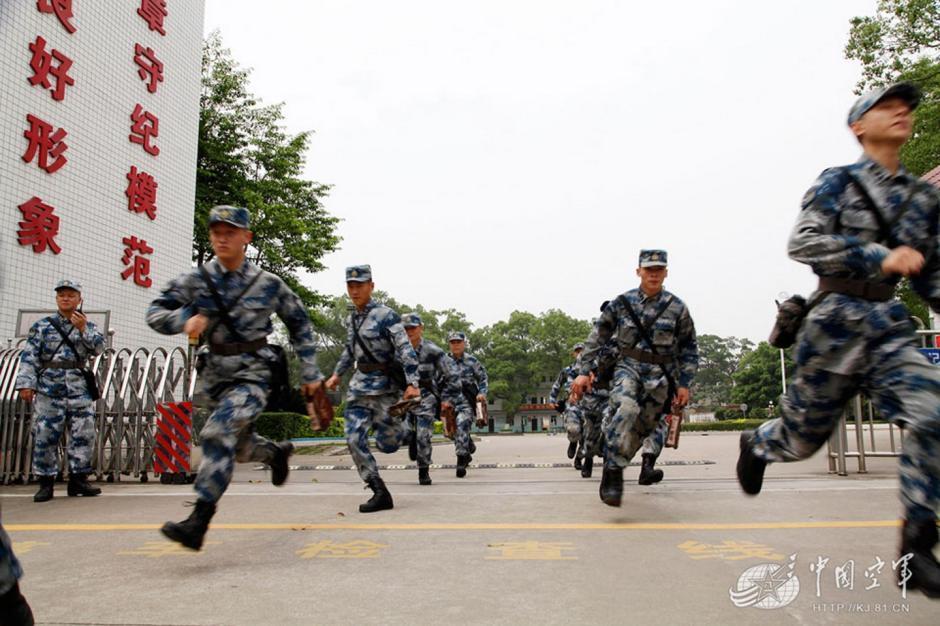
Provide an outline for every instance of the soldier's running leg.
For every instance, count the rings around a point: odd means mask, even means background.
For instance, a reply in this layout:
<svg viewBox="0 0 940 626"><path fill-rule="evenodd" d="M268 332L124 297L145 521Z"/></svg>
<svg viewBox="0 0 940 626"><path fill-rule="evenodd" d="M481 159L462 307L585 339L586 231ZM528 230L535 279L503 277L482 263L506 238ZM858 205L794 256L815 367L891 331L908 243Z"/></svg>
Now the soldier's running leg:
<svg viewBox="0 0 940 626"><path fill-rule="evenodd" d="M592 476L594 456L603 456L602 443L602 423L607 397L598 399L592 398L582 398L583 412L583 434L584 438L581 473L582 477L587 478Z"/></svg>
<svg viewBox="0 0 940 626"><path fill-rule="evenodd" d="M419 470L419 484L424 485L430 485L432 482L428 471L432 461L432 439L434 424L434 413L423 413L417 416L417 463Z"/></svg>
<svg viewBox="0 0 940 626"><path fill-rule="evenodd" d="M34 398L32 473L36 476L40 486L34 497L34 502L44 502L52 499L56 474L59 466L58 451L59 444L65 425L67 414L67 400L60 398L55 398L37 393Z"/></svg>
<svg viewBox="0 0 940 626"><path fill-rule="evenodd" d="M658 425L651 435L645 438L641 450L642 465L638 480L638 484L643 485L649 485L659 483L663 478L663 471L659 469L654 469L655 463L661 453L668 430L668 424L665 413L660 418Z"/></svg>
<svg viewBox="0 0 940 626"><path fill-rule="evenodd" d="M377 396L365 396L348 399L345 415L345 429L348 447L359 474L373 492L373 496L359 507L360 512L366 513L393 508L393 500L379 474L376 460L369 448L368 437L370 428L374 429L377 448L384 452L394 452L400 447L403 435L400 419L388 416L388 409L398 400L397 393Z"/></svg>
<svg viewBox="0 0 940 626"><path fill-rule="evenodd" d="M88 477L92 471L91 463L94 451L95 437L95 422L96 418L93 404L83 402L76 404L71 402L68 415L69 435L67 451L69 466L69 478L67 492L69 496L82 496L87 497L100 495L101 489L88 484Z"/></svg>
<svg viewBox="0 0 940 626"><path fill-rule="evenodd" d="M22 575L22 569L13 551L10 539L0 522L0 613L1 623L13 626L32 626L34 622L32 613L29 605L21 593L18 584L18 580Z"/></svg>
<svg viewBox="0 0 940 626"><path fill-rule="evenodd" d="M466 476L468 466L472 459L470 449L471 437L470 432L473 419L473 416L468 405L463 404L457 408L457 430L455 438L455 448L457 460L456 476L461 478Z"/></svg>
<svg viewBox="0 0 940 626"><path fill-rule="evenodd" d="M581 403L576 403L567 405L565 412L565 425L569 443L567 451L567 455L569 459L575 458L578 445L581 440L582 434L582 411L579 405Z"/></svg>

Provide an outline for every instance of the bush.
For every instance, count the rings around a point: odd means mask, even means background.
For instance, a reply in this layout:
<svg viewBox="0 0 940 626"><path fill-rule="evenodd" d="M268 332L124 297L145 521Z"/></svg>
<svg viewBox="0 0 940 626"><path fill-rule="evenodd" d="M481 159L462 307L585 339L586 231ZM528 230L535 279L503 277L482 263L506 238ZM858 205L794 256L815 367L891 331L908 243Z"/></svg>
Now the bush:
<svg viewBox="0 0 940 626"><path fill-rule="evenodd" d="M329 428L325 431L315 433L310 429L309 416L296 413L262 413L255 422L256 431L262 436L277 441L288 439L304 437L344 437L344 419L340 417L334 418Z"/></svg>
<svg viewBox="0 0 940 626"><path fill-rule="evenodd" d="M691 432L698 431L738 431L752 429L761 425L766 420L760 419L735 419L716 422L692 423L682 423L682 430Z"/></svg>
<svg viewBox="0 0 940 626"><path fill-rule="evenodd" d="M744 414L739 409L719 408L714 411L716 419L720 421L727 420L744 419Z"/></svg>

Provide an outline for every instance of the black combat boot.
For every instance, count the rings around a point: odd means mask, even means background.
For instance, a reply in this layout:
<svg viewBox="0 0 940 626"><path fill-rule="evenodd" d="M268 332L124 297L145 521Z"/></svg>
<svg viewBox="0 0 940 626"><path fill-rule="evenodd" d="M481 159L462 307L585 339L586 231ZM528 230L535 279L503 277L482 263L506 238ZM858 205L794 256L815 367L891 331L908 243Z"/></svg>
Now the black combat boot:
<svg viewBox="0 0 940 626"><path fill-rule="evenodd" d="M408 449L409 459L412 461L416 461L418 457L418 446L416 433L412 432L408 439Z"/></svg>
<svg viewBox="0 0 940 626"><path fill-rule="evenodd" d="M101 489L93 486L87 481L87 474L70 474L67 489L68 496L73 497L77 496L90 497L96 496L101 494Z"/></svg>
<svg viewBox="0 0 940 626"><path fill-rule="evenodd" d="M187 519L179 523L168 522L163 525L161 532L168 538L194 550L200 550L210 522L216 510L215 504L203 501L197 501L193 511Z"/></svg>
<svg viewBox="0 0 940 626"><path fill-rule="evenodd" d="M467 472L467 467L470 463L471 459L470 455L463 456L458 454L457 461L456 475L459 479L465 477Z"/></svg>
<svg viewBox="0 0 940 626"><path fill-rule="evenodd" d="M662 470L654 469L657 456L649 453L642 454L642 464L640 474L638 480L638 484L643 485L651 485L660 482L663 478L664 474Z"/></svg>
<svg viewBox="0 0 940 626"><path fill-rule="evenodd" d="M589 478L592 476L593 464L593 455L587 455L583 460L581 470L581 476L584 478Z"/></svg>
<svg viewBox="0 0 940 626"><path fill-rule="evenodd" d="M429 474L429 467L419 467L419 485L431 485L432 481Z"/></svg>
<svg viewBox="0 0 940 626"><path fill-rule="evenodd" d="M359 508L360 513L369 513L393 508L393 500L382 479L377 474L367 481L367 487L373 490L374 494L367 502L360 505Z"/></svg>
<svg viewBox="0 0 940 626"><path fill-rule="evenodd" d="M34 619L30 606L20 591L18 583L14 582L13 586L5 593L0 596L0 618L2 618L2 624L12 626L34 626Z"/></svg>
<svg viewBox="0 0 940 626"><path fill-rule="evenodd" d="M45 502L51 500L53 497L55 478L54 476L39 476L38 481L40 487L34 496L34 502Z"/></svg>
<svg viewBox="0 0 940 626"><path fill-rule="evenodd" d="M744 492L750 495L757 495L761 490L764 473L767 463L753 454L753 443L754 431L742 431L740 438L740 453L736 468L738 480Z"/></svg>
<svg viewBox="0 0 940 626"><path fill-rule="evenodd" d="M579 445L576 452L573 465L576 470L582 470L582 456L583 454L582 449Z"/></svg>
<svg viewBox="0 0 940 626"><path fill-rule="evenodd" d="M575 442L570 442L567 451L567 456L569 459L573 459L576 453L578 442L574 441Z"/></svg>
<svg viewBox="0 0 940 626"><path fill-rule="evenodd" d="M274 486L281 486L286 482L289 472L289 459L293 452L294 446L290 441L284 441L277 443L267 442L274 456L269 463L271 471L271 481Z"/></svg>
<svg viewBox="0 0 940 626"><path fill-rule="evenodd" d="M608 468L605 462L600 489L600 499L609 506L616 507L621 507L623 487L623 468Z"/></svg>
<svg viewBox="0 0 940 626"><path fill-rule="evenodd" d="M909 553L913 555L907 565L911 575L907 583L907 589L919 589L927 596L933 598L940 598L940 565L933 554L933 548L938 544L938 529L935 520L925 520L916 522L905 520L902 529L902 536L900 553L901 557ZM898 568L899 577L904 568Z"/></svg>

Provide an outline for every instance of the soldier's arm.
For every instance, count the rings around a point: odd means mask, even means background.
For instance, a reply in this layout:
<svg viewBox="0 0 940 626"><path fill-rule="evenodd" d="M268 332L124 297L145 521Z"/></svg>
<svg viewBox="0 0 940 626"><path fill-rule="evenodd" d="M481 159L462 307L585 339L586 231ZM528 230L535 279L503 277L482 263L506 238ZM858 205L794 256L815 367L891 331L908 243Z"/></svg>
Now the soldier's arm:
<svg viewBox="0 0 940 626"><path fill-rule="evenodd" d="M92 356L100 354L105 350L106 343L103 333L97 329L96 325L88 320L84 332L80 333L81 342Z"/></svg>
<svg viewBox="0 0 940 626"><path fill-rule="evenodd" d="M318 367L316 360L316 350L312 326L309 316L300 299L282 280L278 279L279 284L278 303L276 310L277 315L284 323L288 330L291 343L301 363L300 375L302 384L308 384L322 380L323 376Z"/></svg>
<svg viewBox="0 0 940 626"><path fill-rule="evenodd" d="M163 291L149 306L146 313L146 322L154 330L162 334L171 335L181 333L187 320L198 312L195 301L196 297L196 292L193 273L186 273L171 281Z"/></svg>
<svg viewBox="0 0 940 626"><path fill-rule="evenodd" d="M923 298L934 312L940 313L940 236L934 236L932 243L933 249L925 251L926 263L919 275L912 278L911 284L916 293ZM940 222L940 192L931 188L926 190L929 195L927 200L933 202L933 208L930 212L934 223Z"/></svg>
<svg viewBox="0 0 940 626"><path fill-rule="evenodd" d="M601 349L611 338L617 327L617 322L613 310L613 302L603 310L589 336L585 341L585 346L580 356L581 362L579 374L587 376L597 368L596 361Z"/></svg>
<svg viewBox="0 0 940 626"><path fill-rule="evenodd" d="M409 385L416 385L419 379L418 372L418 359L413 347L408 338L403 326L399 315L392 310L384 322L395 351L395 358L403 367L406 379Z"/></svg>
<svg viewBox="0 0 940 626"><path fill-rule="evenodd" d="M557 398L562 386L562 385L567 378L565 369L562 369L556 377L550 392L549 401L553 404L557 403Z"/></svg>
<svg viewBox="0 0 940 626"><path fill-rule="evenodd" d="M35 390L38 386L38 370L40 362L42 338L42 332L39 321L31 326L26 343L20 357L19 369L15 383L15 390L26 389Z"/></svg>
<svg viewBox="0 0 940 626"><path fill-rule="evenodd" d="M488 376L485 368L479 360L476 360L474 370L478 385L478 394L485 396L488 394Z"/></svg>
<svg viewBox="0 0 940 626"><path fill-rule="evenodd" d="M679 375L678 386L682 388L690 388L698 368L699 358L696 333L693 321L687 308L683 306L683 310L677 322L676 333L678 352Z"/></svg>
<svg viewBox="0 0 940 626"><path fill-rule="evenodd" d="M811 266L815 273L822 276L847 273L862 276L881 277L881 263L890 251L886 246L876 242L870 242L853 235L839 234L835 231L842 208L842 200L849 178L841 168L824 171L804 197L800 214L790 238L788 248L789 256L794 260Z"/></svg>

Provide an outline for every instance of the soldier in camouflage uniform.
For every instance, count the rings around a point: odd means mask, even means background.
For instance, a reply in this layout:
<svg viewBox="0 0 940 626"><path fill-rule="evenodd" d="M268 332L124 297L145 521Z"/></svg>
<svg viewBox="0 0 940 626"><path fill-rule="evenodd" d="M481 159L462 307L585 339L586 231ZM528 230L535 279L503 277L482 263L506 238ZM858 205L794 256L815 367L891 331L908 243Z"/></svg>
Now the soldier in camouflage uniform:
<svg viewBox="0 0 940 626"><path fill-rule="evenodd" d="M637 274L641 280L640 288L630 290L610 302L598 319L581 356L581 373L571 386L574 399L579 399L591 386L591 373L597 370L600 351L611 339L616 340L619 358L614 369L610 394L610 414L606 424L607 451L600 489L601 500L611 506L621 506L623 486L623 469L661 423L662 415L671 408L680 409L688 403L690 386L698 367L698 349L693 321L685 304L677 297L663 289L662 284L667 275L667 253L662 250L641 250ZM633 319L635 315L642 328Z"/></svg>
<svg viewBox="0 0 940 626"><path fill-rule="evenodd" d="M102 491L88 483L95 442L95 418L94 401L91 396L82 370L90 366L90 359L104 351L105 339L101 332L79 311L82 287L77 281L65 279L58 282L55 288L58 311L56 315L40 319L31 326L21 359L15 386L24 402L34 402L32 472L39 479L40 488L33 498L36 503L52 499L55 478L59 468L58 445L67 423L69 431L68 445L69 479L67 492L69 496L96 496Z"/></svg>
<svg viewBox="0 0 940 626"><path fill-rule="evenodd" d="M581 469L581 456L584 440L584 435L582 427L583 415L578 403L571 403L567 402L571 384L578 374L577 360L584 346L580 343L572 347L572 356L576 362L563 368L559 373L550 391L549 402L555 405L556 410L565 417L565 425L569 441L567 455L569 459L574 459L575 469Z"/></svg>
<svg viewBox="0 0 940 626"><path fill-rule="evenodd" d="M13 552L11 540L0 522L0 624L12 626L32 626L34 622L30 606L20 592L18 581L22 576L23 572L19 562Z"/></svg>
<svg viewBox="0 0 940 626"><path fill-rule="evenodd" d="M272 385L272 371L278 361L279 351L267 343L266 338L273 330L270 316L276 313L288 329L291 343L301 363L301 393L306 396L312 395L323 378L317 366L313 331L306 309L298 296L278 277L261 269L246 259L245 250L252 237L249 212L241 207L218 206L211 210L209 218L210 239L215 257L207 264L184 273L169 284L147 310L146 319L151 328L163 334L183 334L206 337L207 345L200 349L197 398L203 398L212 412L200 434L203 457L194 485L197 496L194 512L181 523L166 522L161 531L169 538L195 550L200 548L217 504L232 479L235 461L267 463L271 468L273 485L281 486L288 477L288 460L294 448L289 441L275 443L255 434L253 423L266 406Z"/></svg>
<svg viewBox="0 0 940 626"><path fill-rule="evenodd" d="M419 484L424 485L432 484L429 472L432 453L432 439L434 423L441 411L448 407L455 407L461 392L459 375L453 362L440 347L423 337L423 324L419 315L412 313L402 316L404 328L418 357L419 365L419 384L421 391L421 404L409 411L404 422L405 432L405 440L409 445L409 451L415 448L412 460L416 460L419 471Z"/></svg>
<svg viewBox="0 0 940 626"><path fill-rule="evenodd" d="M921 97L914 85L901 83L862 95L851 108L847 122L865 151L857 163L825 170L803 199L802 209L788 244L791 259L809 265L820 278L819 290L810 298L809 310L794 341L796 368L786 394L781 399L782 417L764 423L756 432L742 433L737 473L744 492L753 496L760 492L766 463L802 460L816 452L829 438L850 398L860 392L867 394L882 416L897 423L905 433L900 460L900 497L905 510L900 554L911 554L909 588L920 588L929 596L940 597L940 566L932 552L938 541L936 512L940 498L940 371L918 352L918 345L906 307L893 296L900 277L909 277L913 288L936 311L940 311L940 263L938 231L940 203L936 189L907 172L899 161L899 150L911 135L913 110Z"/></svg>
<svg viewBox="0 0 940 626"><path fill-rule="evenodd" d="M327 388L334 389L339 385L341 376L351 368L356 370L349 384L344 415L347 444L360 475L375 495L359 507L360 512L367 513L393 508L392 497L380 476L375 458L369 449L368 436L371 429L374 433L376 445L381 452L393 453L399 449L404 435L401 418L389 415L389 409L401 399L420 398L417 355L410 342L397 312L372 300L374 284L370 265L346 267L347 292L354 306L350 315L347 342L341 357L327 383Z"/></svg>
<svg viewBox="0 0 940 626"><path fill-rule="evenodd" d="M462 392L461 401L457 407L457 430L455 440L455 447L457 459L456 477L466 477L468 467L476 450L471 434L477 402L487 403L486 395L488 391L488 379L486 371L481 362L473 356L466 353L466 335L462 332L451 332L449 336L450 356L459 374Z"/></svg>

